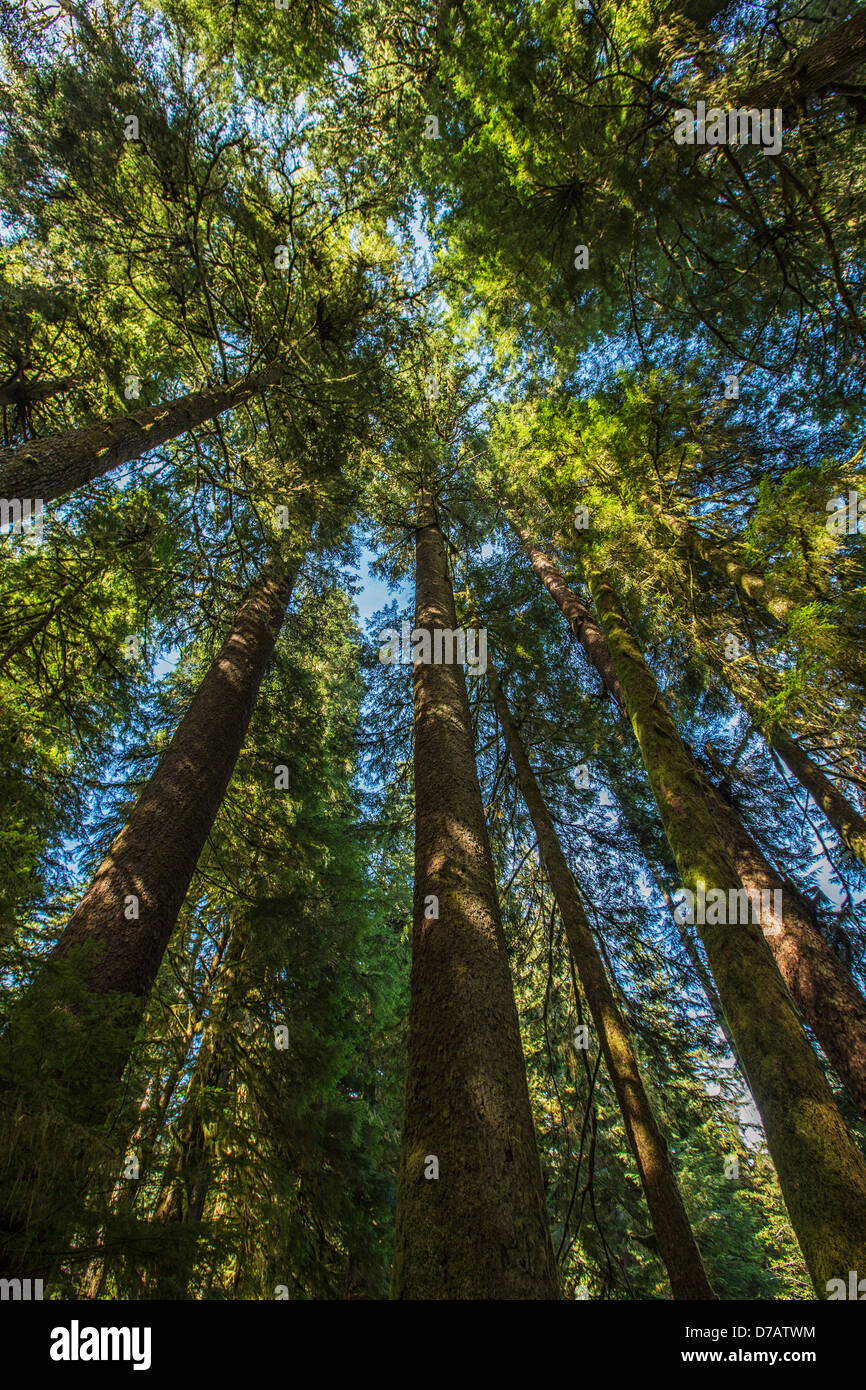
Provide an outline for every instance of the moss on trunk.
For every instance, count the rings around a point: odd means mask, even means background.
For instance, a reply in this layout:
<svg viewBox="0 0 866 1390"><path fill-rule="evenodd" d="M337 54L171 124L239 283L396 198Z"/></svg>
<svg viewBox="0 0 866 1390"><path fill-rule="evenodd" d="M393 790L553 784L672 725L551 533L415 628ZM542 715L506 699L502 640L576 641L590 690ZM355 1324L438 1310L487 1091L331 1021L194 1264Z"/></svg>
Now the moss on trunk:
<svg viewBox="0 0 866 1390"><path fill-rule="evenodd" d="M699 928L716 986L756 1104L763 1119L767 1140L790 1216L818 1295L825 1298L827 1281L866 1266L866 1164L847 1131L817 1057L803 1031L789 995L759 925L704 925ZM685 886L697 893L699 883L726 891L742 887L730 850L719 830L720 802L684 746L624 614L610 579L597 570L590 550L586 553L587 567L596 609L602 622L663 822Z"/></svg>

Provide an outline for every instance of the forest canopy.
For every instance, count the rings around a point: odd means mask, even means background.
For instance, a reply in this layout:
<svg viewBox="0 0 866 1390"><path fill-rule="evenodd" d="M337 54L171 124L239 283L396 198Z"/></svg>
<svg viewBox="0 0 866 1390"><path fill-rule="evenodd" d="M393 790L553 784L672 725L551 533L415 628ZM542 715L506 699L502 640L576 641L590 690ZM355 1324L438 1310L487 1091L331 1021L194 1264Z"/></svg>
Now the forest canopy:
<svg viewBox="0 0 866 1390"><path fill-rule="evenodd" d="M866 1273L866 434L866 8L822 0L580 0L0 0L0 980L0 1276L59 1300L834 1300Z"/></svg>

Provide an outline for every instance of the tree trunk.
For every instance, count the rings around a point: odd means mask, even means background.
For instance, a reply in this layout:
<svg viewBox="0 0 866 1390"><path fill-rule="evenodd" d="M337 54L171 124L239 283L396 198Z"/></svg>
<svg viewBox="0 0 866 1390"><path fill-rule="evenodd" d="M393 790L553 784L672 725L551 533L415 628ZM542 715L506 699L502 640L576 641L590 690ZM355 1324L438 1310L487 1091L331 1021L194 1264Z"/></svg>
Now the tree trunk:
<svg viewBox="0 0 866 1390"><path fill-rule="evenodd" d="M59 1257L92 1167L87 1138L110 1114L138 1026L199 857L220 806L244 740L259 687L282 623L293 580L280 578L277 565L271 561L237 612L232 629L211 665L152 776L37 979L12 1015L0 1056L5 1114L0 1160L0 1223L10 1235L8 1260L41 1248ZM68 1153L61 1201L44 1176L45 1146ZM31 1113L42 1088L50 1096L51 1114L38 1131ZM15 1146L16 1126L23 1116L29 1128ZM28 1094L20 1090L19 1071L26 1067Z"/></svg>
<svg viewBox="0 0 866 1390"><path fill-rule="evenodd" d="M758 925L705 925L698 928L753 1098L762 1117L769 1147L791 1219L819 1298L826 1296L827 1281L866 1266L866 1165L846 1129L817 1058L800 1025L791 999ZM742 883L718 828L722 802L702 776L682 742L626 620L610 580L596 570L590 558L588 565L591 587L662 818L684 885L696 894L698 887L739 890Z"/></svg>
<svg viewBox="0 0 866 1390"><path fill-rule="evenodd" d="M488 682L505 740L535 830L541 854L620 1107L626 1131L636 1162L659 1248L675 1299L710 1299L714 1296L686 1213L663 1134L655 1118L626 1022L621 1014L596 944L573 876L492 664L488 661Z"/></svg>
<svg viewBox="0 0 866 1390"><path fill-rule="evenodd" d="M555 600L566 619L572 632L592 665L600 676L604 686L621 711L625 714L625 701L603 631L590 611L567 582L553 559L537 545L528 530L511 517L511 522L521 539L524 550L541 582Z"/></svg>
<svg viewBox="0 0 866 1390"><path fill-rule="evenodd" d="M748 891L782 893L782 915L778 931L770 929L764 934L783 978L802 1017L815 1036L861 1114L866 1118L866 1000L821 933L807 904L791 882L783 879L771 866L734 811L726 806L718 824L742 883Z"/></svg>
<svg viewBox="0 0 866 1390"><path fill-rule="evenodd" d="M765 937L803 1020L809 1025L854 1103L866 1116L866 1001L818 929L809 908L792 884L783 882L728 803L714 793L718 828L726 843L733 864L746 890L783 892L783 918L780 932ZM795 742L781 732L769 739L813 796L847 845L866 862L866 823ZM593 619L551 559L522 531L523 543L535 569L569 621L580 642ZM593 636L590 658L601 673L609 670L613 661L603 632L599 639ZM709 795L713 790L688 749L695 773ZM580 609L590 620L573 621ZM618 684L604 680L609 689L621 690Z"/></svg>
<svg viewBox="0 0 866 1390"><path fill-rule="evenodd" d="M124 464L134 461L149 451L235 406L277 381L288 369L280 362L256 374L224 386L199 391L157 405L57 435L41 437L19 447L0 450L0 496L39 499L46 503L63 497Z"/></svg>
<svg viewBox="0 0 866 1390"><path fill-rule="evenodd" d="M557 1299L558 1279L547 1221L516 1008L475 761L465 675L461 665L416 662L413 670L416 827L412 958L406 1091L397 1210L392 1294L395 1299ZM416 630L456 629L453 591L433 496L422 490L416 532Z"/></svg>
<svg viewBox="0 0 866 1390"><path fill-rule="evenodd" d="M93 958L86 968L87 987L96 994L126 993L144 1000L149 994L201 852L218 811L242 746L258 691L283 621L293 582L279 579L275 566L268 566L250 595L241 603L232 629L208 671L151 778L51 954L61 960L83 946ZM126 915L131 894L137 902L138 917L130 921Z"/></svg>
<svg viewBox="0 0 866 1390"><path fill-rule="evenodd" d="M860 12L837 27L798 54L774 74L764 78L740 96L740 106L748 108L773 108L781 105L794 110L803 100L822 92L832 92L838 84L847 82L866 62L866 12Z"/></svg>
<svg viewBox="0 0 866 1390"><path fill-rule="evenodd" d="M866 866L866 819L835 786L818 765L793 738L779 728L765 734L770 746L785 763L795 777L810 795L846 846Z"/></svg>

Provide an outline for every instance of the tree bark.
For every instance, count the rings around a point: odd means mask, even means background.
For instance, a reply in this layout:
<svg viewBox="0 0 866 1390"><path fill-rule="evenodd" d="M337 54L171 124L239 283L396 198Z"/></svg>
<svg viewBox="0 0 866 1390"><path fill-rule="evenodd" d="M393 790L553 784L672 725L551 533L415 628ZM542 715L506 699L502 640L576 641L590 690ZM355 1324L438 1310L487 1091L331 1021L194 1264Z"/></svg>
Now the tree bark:
<svg viewBox="0 0 866 1390"><path fill-rule="evenodd" d="M783 916L780 932L765 937L803 1020L809 1025L858 1110L866 1116L866 1000L819 930L808 905L792 884L782 881L733 809L711 787L689 749L685 750L706 793L714 795L718 830L725 840L732 862L746 890L783 892ZM866 823L793 740L781 732L769 740L813 796L851 850L866 863ZM532 564L567 618L580 642L593 619L551 559L532 542L527 532L520 532ZM600 672L608 672L613 663L605 636L595 626L601 637L594 635L589 658ZM578 609L587 614L590 621L573 622Z"/></svg>
<svg viewBox="0 0 866 1390"><path fill-rule="evenodd" d="M233 627L202 682L155 771L52 952L52 958L64 959L81 946L97 950L87 970L88 988L98 994L127 993L145 1000L150 992L200 854L220 806L244 740L258 690L281 627L293 581L281 581L274 567L268 567L238 610ZM129 894L138 899L139 920L126 920L125 907Z"/></svg>
<svg viewBox="0 0 866 1390"><path fill-rule="evenodd" d="M568 623L572 633L579 643L590 662L599 675L606 689L624 715L625 701L604 634L596 619L567 582L557 564L534 540L530 532L512 517L511 522L520 537L524 550L541 582L557 603Z"/></svg>
<svg viewBox="0 0 866 1390"><path fill-rule="evenodd" d="M826 1282L866 1265L866 1165L848 1133L815 1054L800 1025L789 995L758 925L708 925L698 926L720 998L754 1099L763 1120L768 1143L791 1220L819 1298L826 1297ZM666 831L685 886L697 893L699 882L708 888L741 889L741 880L718 827L722 801L702 777L677 732L651 672L628 625L613 586L589 558L588 565L591 588Z"/></svg>
<svg viewBox="0 0 866 1390"><path fill-rule="evenodd" d="M790 881L784 880L769 863L734 811L726 807L718 826L730 850L731 857L744 887L750 891L779 891L782 895L782 916L778 930L764 933L779 969L803 1020L808 1024L860 1113L866 1118L866 1001L851 977L820 932L808 904Z"/></svg>
<svg viewBox="0 0 866 1390"><path fill-rule="evenodd" d="M798 54L776 72L764 78L740 96L740 106L747 108L775 108L782 104L795 108L806 99L822 92L832 92L838 84L847 82L866 62L866 12L860 12L837 27Z"/></svg>
<svg viewBox="0 0 866 1390"><path fill-rule="evenodd" d="M415 662L413 672L416 827L412 958L406 1091L397 1208L392 1294L395 1299L557 1299L558 1280L547 1220L517 1015L475 759L465 676L462 666ZM456 629L454 597L434 497L422 490L416 532L416 630Z"/></svg>
<svg viewBox="0 0 866 1390"><path fill-rule="evenodd" d="M283 620L293 580L282 578L276 563L269 563L239 608L231 630L205 676L156 769L41 972L13 1014L0 1051L0 1096L5 1102L0 1171L0 1220L11 1236L8 1258L28 1258L35 1247L60 1256L92 1165L87 1140L110 1115L143 1012L201 852L218 811L244 740L256 696ZM45 1189L45 1211L31 1194L42 1191L40 1172L46 1148L58 1145L68 1154L62 1202ZM16 1116L21 1112L32 1129L34 1073L50 1098L50 1114L42 1128L14 1147ZM23 1065L30 1090L25 1105L18 1078Z"/></svg>
<svg viewBox="0 0 866 1390"><path fill-rule="evenodd" d="M542 859L559 909L569 945L618 1100L628 1139L633 1151L660 1253L666 1268L675 1299L711 1299L715 1298L684 1206L664 1136L655 1117L627 1025L619 1009L600 954L597 947L576 884L493 666L488 658L488 684L525 803L529 811Z"/></svg>
<svg viewBox="0 0 866 1390"><path fill-rule="evenodd" d="M765 735L770 746L785 763L795 777L810 795L846 846L866 866L866 819L833 784L823 771L794 739L781 729L773 729Z"/></svg>
<svg viewBox="0 0 866 1390"><path fill-rule="evenodd" d="M104 475L247 400L278 380L287 370L285 363L277 363L262 371L227 385L199 391L138 411L56 435L41 437L19 447L0 450L0 495L6 498L35 498L46 503L64 497L85 484Z"/></svg>

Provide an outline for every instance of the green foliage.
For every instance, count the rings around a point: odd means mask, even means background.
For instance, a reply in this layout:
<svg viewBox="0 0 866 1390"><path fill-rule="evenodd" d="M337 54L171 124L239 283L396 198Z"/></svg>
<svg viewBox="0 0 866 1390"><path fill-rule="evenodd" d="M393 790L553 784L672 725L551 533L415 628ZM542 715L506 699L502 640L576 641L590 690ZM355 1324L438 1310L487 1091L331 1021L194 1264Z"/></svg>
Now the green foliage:
<svg viewBox="0 0 866 1390"><path fill-rule="evenodd" d="M793 734L859 810L865 790L863 533L827 528L829 503L863 487L863 89L852 72L812 80L809 55L847 16L822 7L600 0L589 12L551 0L419 3L127 0L43 7L0 0L4 128L0 142L0 447L13 449L281 363L277 384L52 506L41 539L0 536L0 969L5 993L0 1051L0 1207L13 1217L4 1254L50 1267L55 1293L109 1298L380 1299L388 1296L400 1133L412 921L412 671L377 661L378 633L407 619L418 486L438 496L461 623L485 628L636 1048L713 1286L722 1299L810 1298L810 1287L704 955L670 913L679 877L630 734L526 562L507 517L523 519L585 600L586 549L616 578L634 634L697 761L793 885L838 895L817 917L826 940L863 985L862 873L768 748L774 729ZM565 1297L667 1299L670 1291L616 1098L597 1048L572 1044L588 1009L481 681L471 685L473 723L551 1225ZM303 560L292 606L117 1091L101 1077L100 1059L129 1045L128 999L95 1000L49 953L214 659L240 597L271 554ZM700 100L726 107L768 91L786 113L782 154L677 146L672 114ZM394 598L361 635L353 605L360 545ZM864 1123L830 1074L848 1128L862 1146ZM805 75L797 98L779 87L796 56Z"/></svg>

